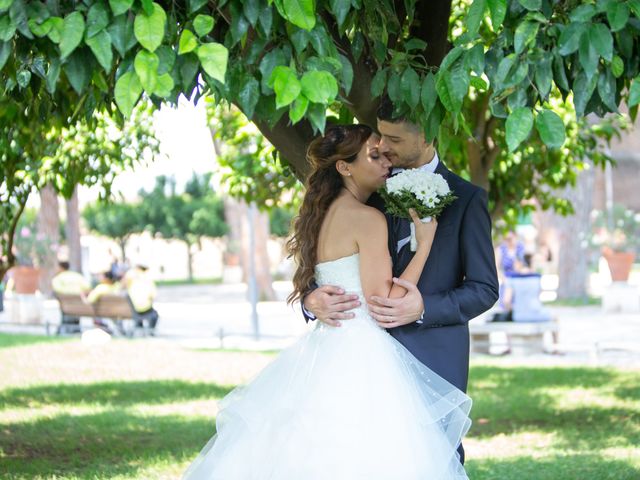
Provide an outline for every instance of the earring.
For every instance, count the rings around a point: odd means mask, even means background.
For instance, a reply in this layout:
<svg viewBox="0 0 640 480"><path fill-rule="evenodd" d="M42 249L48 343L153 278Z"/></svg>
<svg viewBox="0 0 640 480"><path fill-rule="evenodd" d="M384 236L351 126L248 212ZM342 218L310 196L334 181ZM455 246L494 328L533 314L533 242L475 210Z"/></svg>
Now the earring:
<svg viewBox="0 0 640 480"><path fill-rule="evenodd" d="M349 171L348 176L351 176L351 173Z"/></svg>

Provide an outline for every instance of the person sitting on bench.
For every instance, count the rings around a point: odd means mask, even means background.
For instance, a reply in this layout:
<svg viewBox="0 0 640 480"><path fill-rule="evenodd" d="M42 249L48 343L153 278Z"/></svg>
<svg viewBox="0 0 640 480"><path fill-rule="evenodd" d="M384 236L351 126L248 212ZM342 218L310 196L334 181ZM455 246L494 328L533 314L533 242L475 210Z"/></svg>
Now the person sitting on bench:
<svg viewBox="0 0 640 480"><path fill-rule="evenodd" d="M157 294L156 286L148 271L148 267L142 263L127 271L123 279L123 283L129 297L132 307L137 314L135 319L137 327L143 327L143 322L147 320L150 335L154 336L156 327L159 317L158 313L153 307L153 303Z"/></svg>
<svg viewBox="0 0 640 480"><path fill-rule="evenodd" d="M60 261L58 265L60 270L52 279L52 289L55 294L75 294L80 295L85 294L91 290L91 286L87 279L79 273L71 270L69 262L65 261ZM65 330L70 333L75 333L80 332L80 321L79 317L71 316L64 314L62 316L62 322L58 330L58 334Z"/></svg>

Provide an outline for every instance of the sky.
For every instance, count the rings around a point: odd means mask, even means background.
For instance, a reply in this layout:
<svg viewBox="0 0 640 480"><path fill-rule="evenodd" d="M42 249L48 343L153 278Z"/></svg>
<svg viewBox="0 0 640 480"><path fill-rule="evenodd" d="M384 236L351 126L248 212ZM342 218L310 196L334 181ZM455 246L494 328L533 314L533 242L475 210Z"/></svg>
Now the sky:
<svg viewBox="0 0 640 480"><path fill-rule="evenodd" d="M160 142L160 154L152 161L144 161L132 171L128 171L119 175L114 182L113 189L114 194L121 193L128 199L134 199L141 188L148 190L152 189L155 183L155 177L160 175L175 176L179 190L191 177L193 172L202 173L213 171L215 164L215 154L210 132L206 124L206 115L204 102L200 102L197 106L183 98L176 109L164 105L155 115L154 122L156 134ZM98 198L99 189L82 187L79 191L79 198L81 206Z"/></svg>

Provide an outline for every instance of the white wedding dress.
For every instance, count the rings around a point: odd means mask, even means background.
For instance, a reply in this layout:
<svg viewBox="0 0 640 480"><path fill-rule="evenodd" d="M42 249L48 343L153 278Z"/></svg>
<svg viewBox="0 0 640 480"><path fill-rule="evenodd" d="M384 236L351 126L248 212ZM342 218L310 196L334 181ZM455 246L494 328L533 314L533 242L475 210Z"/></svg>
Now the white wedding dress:
<svg viewBox="0 0 640 480"><path fill-rule="evenodd" d="M284 351L249 384L235 389L220 402L220 410L216 420L217 432L182 477L189 480L417 480L467 479L456 450L471 423L468 416L471 405L470 398L422 364L368 315L360 283L358 254L316 265L316 281L320 284L341 285L346 291L360 293L363 306L355 310L355 318L342 322L342 327L334 328L318 322L317 327Z"/></svg>

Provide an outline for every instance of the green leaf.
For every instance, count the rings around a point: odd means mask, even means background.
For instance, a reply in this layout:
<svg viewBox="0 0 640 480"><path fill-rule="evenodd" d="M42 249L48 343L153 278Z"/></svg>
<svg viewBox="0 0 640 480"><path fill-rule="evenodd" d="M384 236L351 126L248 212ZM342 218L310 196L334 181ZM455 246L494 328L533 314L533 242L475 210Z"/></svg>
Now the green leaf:
<svg viewBox="0 0 640 480"><path fill-rule="evenodd" d="M590 43L592 43L596 51L601 57L610 62L612 60L613 52L613 37L607 26L601 23L596 23L589 26L588 36Z"/></svg>
<svg viewBox="0 0 640 480"><path fill-rule="evenodd" d="M465 52L464 57L464 64L466 69L474 72L479 75L480 75L484 72L485 62L484 46L480 43Z"/></svg>
<svg viewBox="0 0 640 480"><path fill-rule="evenodd" d="M470 79L470 84L477 90L481 92L487 91L488 85L486 81L480 77L476 76L471 76Z"/></svg>
<svg viewBox="0 0 640 480"><path fill-rule="evenodd" d="M201 37L209 33L213 29L214 25L214 18L208 15L198 14L194 20L193 25L197 35Z"/></svg>
<svg viewBox="0 0 640 480"><path fill-rule="evenodd" d="M629 91L628 107L631 108L639 104L640 104L640 74L632 81L630 86Z"/></svg>
<svg viewBox="0 0 640 480"><path fill-rule="evenodd" d="M315 6L313 0L281 0L282 6L285 16L290 22L299 27L308 30L310 30L314 28L316 22L315 13Z"/></svg>
<svg viewBox="0 0 640 480"><path fill-rule="evenodd" d="M563 59L557 52L554 56L553 64L554 78L556 85L565 91L569 91L570 90Z"/></svg>
<svg viewBox="0 0 640 480"><path fill-rule="evenodd" d="M159 58L155 53L144 50L140 50L137 54L134 61L134 68L137 75L144 90L150 94L152 94L155 90L158 77Z"/></svg>
<svg viewBox="0 0 640 480"><path fill-rule="evenodd" d="M612 112L617 112L618 110L616 99L616 80L613 74L609 69L599 74L598 78L597 89L600 98L606 107Z"/></svg>
<svg viewBox="0 0 640 480"><path fill-rule="evenodd" d="M158 76L153 94L157 96L162 98L166 98L170 96L173 90L174 86L174 81L169 73L165 73Z"/></svg>
<svg viewBox="0 0 640 480"><path fill-rule="evenodd" d="M160 45L164 36L166 21L166 14L164 10L161 6L154 2L153 5L153 12L150 16L143 13L136 14L134 25L134 33L137 40L143 47L152 52L156 50Z"/></svg>
<svg viewBox="0 0 640 480"><path fill-rule="evenodd" d="M574 97L573 100L577 117L583 117L587 105L592 96L597 84L597 76L593 76L589 80L584 72L580 72L576 78L573 85L573 93Z"/></svg>
<svg viewBox="0 0 640 480"><path fill-rule="evenodd" d="M376 72L373 78L371 84L371 94L373 98L377 98L383 94L386 85L388 69L381 69Z"/></svg>
<svg viewBox="0 0 640 480"><path fill-rule="evenodd" d="M51 94L55 93L56 88L61 69L61 64L58 58L53 58L49 66L46 76L46 83L47 91Z"/></svg>
<svg viewBox="0 0 640 480"><path fill-rule="evenodd" d="M52 23L48 21L48 19L41 23L35 19L28 19L28 26L32 33L38 37L43 37L48 35L52 27Z"/></svg>
<svg viewBox="0 0 640 480"><path fill-rule="evenodd" d="M208 0L188 0L189 12L189 13L193 13L197 11L201 8L206 4L207 4ZM222 3L226 3L227 2L223 2L218 6L222 7Z"/></svg>
<svg viewBox="0 0 640 480"><path fill-rule="evenodd" d="M89 55L83 48L73 53L68 59L63 67L70 84L78 94L82 94L89 82L91 77L93 64L89 59Z"/></svg>
<svg viewBox="0 0 640 480"><path fill-rule="evenodd" d="M92 37L105 28L109 23L109 13L105 4L98 2L93 5L90 9L87 16L87 30L86 34L88 38Z"/></svg>
<svg viewBox="0 0 640 480"><path fill-rule="evenodd" d="M420 79L417 73L409 66L403 73L401 77L401 86L404 95L404 99L413 110L418 104L420 100L420 90L421 88Z"/></svg>
<svg viewBox="0 0 640 480"><path fill-rule="evenodd" d="M62 30L60 44L61 59L68 57L76 48L81 43L85 29L85 23L84 18L80 12L75 11L64 18L63 28Z"/></svg>
<svg viewBox="0 0 640 480"><path fill-rule="evenodd" d="M353 71L353 67L349 59L348 59L343 55L339 53L339 59L342 66L341 73L341 81L345 94L349 95L352 86L354 74Z"/></svg>
<svg viewBox="0 0 640 480"><path fill-rule="evenodd" d="M189 90L193 85L194 80L198 71L199 61L196 55L192 53L188 53L190 54L186 54L179 59L179 70L181 81L182 88L185 90Z"/></svg>
<svg viewBox="0 0 640 480"><path fill-rule="evenodd" d="M133 4L133 0L109 0L110 7L115 17L116 16L121 15L129 10Z"/></svg>
<svg viewBox="0 0 640 480"><path fill-rule="evenodd" d="M301 84L297 77L296 73L289 66L276 66L272 72L270 80L270 84L276 93L276 108L279 109L292 103L299 95L302 89Z"/></svg>
<svg viewBox="0 0 640 480"><path fill-rule="evenodd" d="M630 12L628 7L625 3L621 2L612 2L607 8L607 18L611 27L611 31L615 32L620 30L624 28L629 20Z"/></svg>
<svg viewBox="0 0 640 480"><path fill-rule="evenodd" d="M569 15L570 20L573 22L586 22L590 21L593 16L598 12L595 6L591 4L585 4L587 5L582 5L574 9Z"/></svg>
<svg viewBox="0 0 640 480"><path fill-rule="evenodd" d="M324 133L326 122L326 108L323 104L315 103L311 103L308 108L307 115L313 127L315 132L322 134Z"/></svg>
<svg viewBox="0 0 640 480"><path fill-rule="evenodd" d="M159 60L158 75L160 76L166 73L172 73L173 68L176 60L176 55L174 51L171 46L165 45L161 45L154 53L158 56Z"/></svg>
<svg viewBox="0 0 640 480"><path fill-rule="evenodd" d="M495 77L491 83L495 83L494 88L497 91L501 90L509 75L515 63L516 59L515 54L509 54L501 60L498 66L497 71Z"/></svg>
<svg viewBox="0 0 640 480"><path fill-rule="evenodd" d="M523 52L527 46L533 43L535 39L538 32L539 26L538 22L533 22L525 21L520 24L516 29L514 39L514 46L516 54L519 54Z"/></svg>
<svg viewBox="0 0 640 480"><path fill-rule="evenodd" d="M253 77L248 77L247 81L245 82L238 95L238 103L240 108L248 119L252 118L260 96L260 83Z"/></svg>
<svg viewBox="0 0 640 480"><path fill-rule="evenodd" d="M115 18L109 26L107 30L111 39L111 42L121 57L125 57L126 53L136 44L136 39L132 28L133 20L127 15L122 15Z"/></svg>
<svg viewBox="0 0 640 480"><path fill-rule="evenodd" d="M559 53L564 56L574 53L579 47L582 35L587 25L583 23L570 23L561 32L559 40Z"/></svg>
<svg viewBox="0 0 640 480"><path fill-rule="evenodd" d="M628 4L630 8L633 12L636 18L640 19L640 0L628 0Z"/></svg>
<svg viewBox="0 0 640 480"><path fill-rule="evenodd" d="M271 77L272 70L277 66L287 64L288 61L282 49L273 49L264 55L260 63L259 68L261 75L261 87L264 94L269 94L271 90L269 86L269 80Z"/></svg>
<svg viewBox="0 0 640 480"><path fill-rule="evenodd" d="M550 148L559 148L564 144L566 136L564 123L560 117L554 112L545 108L536 116L535 124L543 143Z"/></svg>
<svg viewBox="0 0 640 480"><path fill-rule="evenodd" d="M264 32L265 36L270 37L271 28L273 20L273 11L271 5L265 5L265 6L260 15L258 21Z"/></svg>
<svg viewBox="0 0 640 480"><path fill-rule="evenodd" d="M0 45L0 70L2 70L12 51L11 43L9 42L1 42Z"/></svg>
<svg viewBox="0 0 640 480"><path fill-rule="evenodd" d="M341 29L343 25L347 15L351 8L351 4L349 1L341 0L330 0L330 8L332 13L335 17L338 23L338 27Z"/></svg>
<svg viewBox="0 0 640 480"><path fill-rule="evenodd" d="M473 2L469 8L466 18L466 24L469 34L473 37L478 33L479 27L484 17L484 13L486 8L486 0L473 0Z"/></svg>
<svg viewBox="0 0 640 480"><path fill-rule="evenodd" d="M535 71L535 80L539 93L540 97L542 100L546 99L551 89L553 76L552 69L552 57L546 55L537 65Z"/></svg>
<svg viewBox="0 0 640 480"><path fill-rule="evenodd" d="M179 47L178 54L184 54L193 51L198 46L198 42L196 37L190 30L186 29L182 31L179 42Z"/></svg>
<svg viewBox="0 0 640 480"><path fill-rule="evenodd" d="M328 72L324 71L311 71L305 73L301 78L302 93L312 102L325 104L333 101L338 93L338 87L335 77Z"/></svg>
<svg viewBox="0 0 640 480"><path fill-rule="evenodd" d="M621 77L624 72L624 63L622 59L622 58L617 55L615 55L612 60L611 63L611 70L615 78L617 78Z"/></svg>
<svg viewBox="0 0 640 480"><path fill-rule="evenodd" d="M9 8L13 2L13 0L0 0L0 12L5 10Z"/></svg>
<svg viewBox="0 0 640 480"><path fill-rule="evenodd" d="M512 112L507 119L506 124L506 137L509 151L512 152L528 137L532 129L534 121L533 115L530 109L525 107L521 107Z"/></svg>
<svg viewBox="0 0 640 480"><path fill-rule="evenodd" d="M541 0L518 0L518 3L528 10L531 11L539 10L541 8L542 4Z"/></svg>
<svg viewBox="0 0 640 480"><path fill-rule="evenodd" d="M228 51L226 47L219 43L211 42L213 43L206 43L198 47L196 51L198 57L204 70L208 75L224 84L228 60Z"/></svg>
<svg viewBox="0 0 640 480"><path fill-rule="evenodd" d="M402 101L401 97L400 76L396 72L392 72L388 79L387 84L387 92L390 99L393 104L396 104Z"/></svg>
<svg viewBox="0 0 640 480"><path fill-rule="evenodd" d="M309 104L309 100L303 95L299 95L296 99L292 104L289 110L289 117L293 125L302 119L307 111Z"/></svg>
<svg viewBox="0 0 640 480"><path fill-rule="evenodd" d="M507 0L487 0L488 5L490 13L490 17L493 30L495 32L500 28L503 22L506 15L507 7Z"/></svg>
<svg viewBox="0 0 640 480"><path fill-rule="evenodd" d="M89 47L100 64L107 73L111 72L111 67L113 56L111 45L111 40L109 34L104 30L85 40L86 43Z"/></svg>
<svg viewBox="0 0 640 480"><path fill-rule="evenodd" d="M47 35L51 40L52 42L56 43L60 43L64 26L64 20L60 17L51 17L44 22L46 23L50 23L51 27Z"/></svg>
<svg viewBox="0 0 640 480"><path fill-rule="evenodd" d="M16 78L17 82L20 88L22 89L26 88L29 84L31 77L31 72L27 70L21 70L17 73Z"/></svg>
<svg viewBox="0 0 640 480"><path fill-rule="evenodd" d="M599 60L599 56L593 44L590 40L588 35L583 35L580 42L579 53L579 60L589 80L597 71Z"/></svg>
<svg viewBox="0 0 640 480"><path fill-rule="evenodd" d="M435 105L438 96L437 94L435 77L433 73L429 72L424 78L422 83L421 90L421 102L424 110L427 115L429 115Z"/></svg>
<svg viewBox="0 0 640 480"><path fill-rule="evenodd" d="M135 72L129 71L122 75L116 82L114 93L116 104L125 117L129 117L140 96L143 92L143 88Z"/></svg>
<svg viewBox="0 0 640 480"><path fill-rule="evenodd" d="M255 27L259 17L260 11L260 0L243 0L242 4L244 16L248 19L253 28Z"/></svg>

